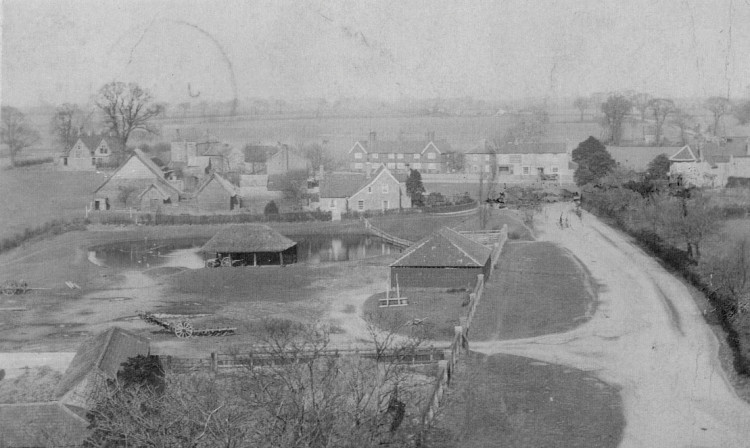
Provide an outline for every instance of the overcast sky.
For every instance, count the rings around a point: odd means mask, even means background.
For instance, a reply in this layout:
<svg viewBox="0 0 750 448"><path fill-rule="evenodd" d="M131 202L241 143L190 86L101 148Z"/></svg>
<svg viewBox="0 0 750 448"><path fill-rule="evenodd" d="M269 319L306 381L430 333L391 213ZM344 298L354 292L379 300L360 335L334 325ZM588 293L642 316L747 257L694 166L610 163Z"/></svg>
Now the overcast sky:
<svg viewBox="0 0 750 448"><path fill-rule="evenodd" d="M190 91L209 101L258 96L291 99L307 97L377 97L386 99L472 96L476 98L511 99L532 96L568 96L603 91L632 89L667 96L747 95L750 76L750 0L589 0L417 1L183 0L2 0L2 103L23 106L38 103L84 102L104 83L111 80L135 81L151 89L160 100L173 102L190 101Z"/></svg>

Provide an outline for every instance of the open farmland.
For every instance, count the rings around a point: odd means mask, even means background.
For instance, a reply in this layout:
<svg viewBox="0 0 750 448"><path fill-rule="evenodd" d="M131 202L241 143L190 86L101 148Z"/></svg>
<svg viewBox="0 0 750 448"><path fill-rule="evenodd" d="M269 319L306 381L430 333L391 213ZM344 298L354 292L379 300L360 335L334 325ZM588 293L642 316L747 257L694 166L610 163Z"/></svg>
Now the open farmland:
<svg viewBox="0 0 750 448"><path fill-rule="evenodd" d="M62 172L49 165L36 167L22 168L0 171L0 211L0 240L23 232L26 227L36 227L54 219L62 219L83 218L85 213L84 209L91 199L91 194L104 180L104 175L93 172Z"/></svg>

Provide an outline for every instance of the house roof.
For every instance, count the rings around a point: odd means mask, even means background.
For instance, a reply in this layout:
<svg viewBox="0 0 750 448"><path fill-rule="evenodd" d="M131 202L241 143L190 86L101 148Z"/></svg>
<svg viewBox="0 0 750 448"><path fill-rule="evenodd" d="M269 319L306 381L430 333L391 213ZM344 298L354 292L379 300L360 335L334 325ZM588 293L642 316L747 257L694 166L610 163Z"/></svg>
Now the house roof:
<svg viewBox="0 0 750 448"><path fill-rule="evenodd" d="M149 355L149 343L147 339L129 332L118 327L113 327L85 341L79 348L60 382L56 391L56 397L62 397L78 385L92 371L98 372L109 378L115 378L121 364L131 357L139 355Z"/></svg>
<svg viewBox="0 0 750 448"><path fill-rule="evenodd" d="M497 146L486 140L481 144L466 153L469 154L552 154L567 153L566 143L554 142L536 142L514 143L507 143Z"/></svg>
<svg viewBox="0 0 750 448"><path fill-rule="evenodd" d="M691 149L687 144L678 151L669 157L669 161L680 162L692 162L697 160L697 158Z"/></svg>
<svg viewBox="0 0 750 448"><path fill-rule="evenodd" d="M95 193L99 191L112 180L119 171L134 157L135 157L149 169L154 175L155 180L167 191L170 191L174 194L180 194L180 191L173 185L166 181L163 170L145 154L139 149L135 149L132 156L128 158L125 162L118 167L113 174L98 187L94 192Z"/></svg>
<svg viewBox="0 0 750 448"><path fill-rule="evenodd" d="M389 266L393 267L484 267L490 255L491 250L449 228L445 227L424 238L410 247L403 256Z"/></svg>
<svg viewBox="0 0 750 448"><path fill-rule="evenodd" d="M88 421L75 413L59 402L49 402L6 404L0 405L0 446L9 448L18 447L37 447L46 446L67 447L82 446L88 435Z"/></svg>
<svg viewBox="0 0 750 448"><path fill-rule="evenodd" d="M327 175L320 181L319 190L320 197L327 198L347 198L359 190L360 187L367 181L367 177L365 173L355 172L335 172Z"/></svg>
<svg viewBox="0 0 750 448"><path fill-rule="evenodd" d="M101 144L102 140L105 140L110 150L114 152L122 149L122 144L118 139L108 134L103 134L89 135L85 134L78 137L69 148L64 151L64 154L69 154L75 144L77 144L79 140L84 144L92 155L97 147Z"/></svg>
<svg viewBox="0 0 750 448"><path fill-rule="evenodd" d="M429 140L416 141L386 140L376 140L372 146L368 140L361 140L357 142L369 153L392 153L415 154L421 154L428 146L431 142L437 148L439 152L444 153L451 150L450 144L445 140Z"/></svg>
<svg viewBox="0 0 750 448"><path fill-rule="evenodd" d="M251 162L253 158L253 154L255 154L258 152L262 152L267 155L274 154L278 150L278 146L266 145L247 145L243 150L246 162Z"/></svg>
<svg viewBox="0 0 750 448"><path fill-rule="evenodd" d="M226 179L215 172L203 182L193 194L193 196L197 196L213 181L215 181L225 190L232 196L239 195L239 189Z"/></svg>
<svg viewBox="0 0 750 448"><path fill-rule="evenodd" d="M681 147L639 146L641 147L627 147L607 146L606 148L612 157L620 166L637 171L646 171L650 162L659 155L664 154L668 156L675 153L681 149Z"/></svg>
<svg viewBox="0 0 750 448"><path fill-rule="evenodd" d="M265 225L259 224L244 224L242 225L234 225L220 229L201 249L202 253L238 253L261 252L280 252L296 245L297 243L293 241Z"/></svg>

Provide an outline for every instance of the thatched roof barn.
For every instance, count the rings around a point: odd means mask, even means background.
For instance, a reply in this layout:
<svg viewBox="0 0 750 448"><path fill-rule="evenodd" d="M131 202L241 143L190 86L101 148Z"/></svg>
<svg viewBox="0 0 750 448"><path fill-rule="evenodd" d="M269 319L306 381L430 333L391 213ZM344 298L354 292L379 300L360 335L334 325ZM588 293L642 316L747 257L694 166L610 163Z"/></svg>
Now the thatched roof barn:
<svg viewBox="0 0 750 448"><path fill-rule="evenodd" d="M215 256L219 260L226 260L223 265L250 265L254 266L265 265L285 265L297 262L297 243L284 236L265 225L259 224L244 224L230 226L220 230L202 247L201 252L210 256Z"/></svg>

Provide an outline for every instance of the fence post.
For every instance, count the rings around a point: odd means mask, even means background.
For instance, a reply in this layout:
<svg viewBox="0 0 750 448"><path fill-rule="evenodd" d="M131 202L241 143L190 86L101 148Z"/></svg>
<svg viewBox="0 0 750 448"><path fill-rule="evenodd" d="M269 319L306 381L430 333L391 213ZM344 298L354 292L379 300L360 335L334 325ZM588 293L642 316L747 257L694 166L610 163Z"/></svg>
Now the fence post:
<svg viewBox="0 0 750 448"><path fill-rule="evenodd" d="M218 365L217 356L216 352L211 352L211 360L210 369L213 374L216 374L218 371Z"/></svg>

